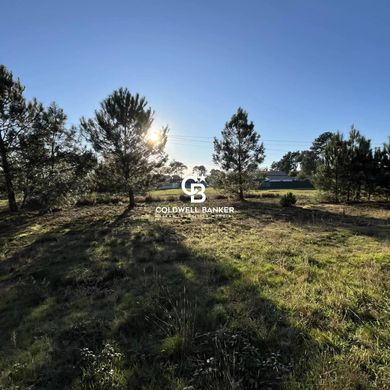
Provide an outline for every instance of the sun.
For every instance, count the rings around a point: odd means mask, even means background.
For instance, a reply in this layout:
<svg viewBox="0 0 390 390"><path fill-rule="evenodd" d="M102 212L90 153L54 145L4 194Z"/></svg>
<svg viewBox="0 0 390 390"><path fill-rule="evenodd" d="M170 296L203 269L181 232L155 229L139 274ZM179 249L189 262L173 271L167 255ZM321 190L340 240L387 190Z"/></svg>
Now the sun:
<svg viewBox="0 0 390 390"><path fill-rule="evenodd" d="M155 128L152 128L148 130L146 137L147 141L153 144L156 144L160 142L161 138L161 131Z"/></svg>

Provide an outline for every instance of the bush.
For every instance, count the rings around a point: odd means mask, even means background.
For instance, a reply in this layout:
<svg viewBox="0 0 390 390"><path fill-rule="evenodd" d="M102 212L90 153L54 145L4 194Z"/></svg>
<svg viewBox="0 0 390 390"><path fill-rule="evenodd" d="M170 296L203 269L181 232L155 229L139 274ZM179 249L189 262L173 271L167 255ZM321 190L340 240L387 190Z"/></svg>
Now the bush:
<svg viewBox="0 0 390 390"><path fill-rule="evenodd" d="M75 205L77 206L75 207L92 206L96 204L96 198L88 197L84 197L77 200Z"/></svg>
<svg viewBox="0 0 390 390"><path fill-rule="evenodd" d="M228 196L223 194L216 194L214 197L214 199L228 199Z"/></svg>
<svg viewBox="0 0 390 390"><path fill-rule="evenodd" d="M121 204L122 200L123 200L121 196L117 195L113 195L105 193L101 194L92 193L79 198L75 203L76 207L78 207L100 205L115 204L113 205Z"/></svg>
<svg viewBox="0 0 390 390"><path fill-rule="evenodd" d="M150 195L147 195L144 200L146 202L144 203L149 203L158 202L160 199L158 197L154 197Z"/></svg>
<svg viewBox="0 0 390 390"><path fill-rule="evenodd" d="M266 193L268 192L260 194L262 195L262 198L276 198L280 196L278 193Z"/></svg>
<svg viewBox="0 0 390 390"><path fill-rule="evenodd" d="M106 343L100 353L95 353L87 347L81 349L82 365L82 374L81 381L76 388L85 389L100 389L104 390L119 389L125 389L126 377L123 368L124 355L119 350L115 344Z"/></svg>
<svg viewBox="0 0 390 390"><path fill-rule="evenodd" d="M35 198L28 198L25 203L23 207L24 208L28 210L40 210L45 208L45 204L40 200L42 199L37 198L33 197Z"/></svg>
<svg viewBox="0 0 390 390"><path fill-rule="evenodd" d="M289 192L281 197L280 202L281 206L286 207L290 207L297 203L296 202L297 200L295 195L291 192Z"/></svg>
<svg viewBox="0 0 390 390"><path fill-rule="evenodd" d="M283 362L283 357L277 352L271 352L266 353L247 336L246 332L238 330L230 330L223 328L214 332L206 333L197 338L197 358L193 370L194 381L196 388L239 389L257 388L257 384L261 381L272 375L277 375L281 372L288 372L291 368Z"/></svg>
<svg viewBox="0 0 390 390"><path fill-rule="evenodd" d="M191 201L191 197L190 196L185 194L181 194L179 198L181 200L179 201L185 202L189 202Z"/></svg>
<svg viewBox="0 0 390 390"><path fill-rule="evenodd" d="M247 193L246 195L245 193L245 198L252 199L257 199L262 197L262 195L258 193Z"/></svg>

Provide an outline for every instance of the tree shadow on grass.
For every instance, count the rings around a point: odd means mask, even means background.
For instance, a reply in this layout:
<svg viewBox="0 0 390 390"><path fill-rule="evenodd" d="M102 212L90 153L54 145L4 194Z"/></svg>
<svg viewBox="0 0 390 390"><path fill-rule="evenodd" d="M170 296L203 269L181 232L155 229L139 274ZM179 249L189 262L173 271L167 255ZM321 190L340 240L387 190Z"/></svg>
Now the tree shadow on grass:
<svg viewBox="0 0 390 390"><path fill-rule="evenodd" d="M7 210L0 210L0 248L4 248L6 245L9 237L15 236L21 231L32 225L37 217L36 213L21 212L17 213L12 213Z"/></svg>
<svg viewBox="0 0 390 390"><path fill-rule="evenodd" d="M338 227L346 229L355 234L368 236L383 241L388 241L390 236L390 220L364 216L355 216L316 209L310 209L297 206L291 207L282 207L275 203L254 201L248 201L236 205L236 209L244 215L251 218L268 217L270 221L281 221L291 223L300 227L319 226L330 228L336 228Z"/></svg>
<svg viewBox="0 0 390 390"><path fill-rule="evenodd" d="M15 281L3 294L0 317L2 358L1 385L46 388L101 388L164 389L181 388L192 385L196 388L224 389L279 388L291 377L299 377L309 369L308 357L315 358L318 347L310 337L290 324L287 313L262 296L261 287L247 280L235 266L197 253L196 248L188 248L183 243L183 238L173 224L159 223L149 217L139 218L137 212L125 213L108 223L103 218L91 221L87 218L78 218L42 235L27 248L7 259L3 265L3 271L17 259L20 268L8 270L11 274L9 281Z"/></svg>

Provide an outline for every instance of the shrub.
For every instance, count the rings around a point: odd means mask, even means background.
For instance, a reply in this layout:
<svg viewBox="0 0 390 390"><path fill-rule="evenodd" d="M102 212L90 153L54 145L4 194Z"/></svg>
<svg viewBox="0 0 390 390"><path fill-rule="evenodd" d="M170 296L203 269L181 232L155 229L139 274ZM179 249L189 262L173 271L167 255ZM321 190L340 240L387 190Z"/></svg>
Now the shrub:
<svg viewBox="0 0 390 390"><path fill-rule="evenodd" d="M24 208L28 210L40 210L44 208L45 206L45 204L38 198L31 198L27 199L23 207Z"/></svg>
<svg viewBox="0 0 390 390"><path fill-rule="evenodd" d="M92 197L85 197L78 199L76 202L76 207L91 206L95 205L96 203L96 198L93 199Z"/></svg>
<svg viewBox="0 0 390 390"><path fill-rule="evenodd" d="M216 194L214 198L215 199L228 199L228 196L223 194Z"/></svg>
<svg viewBox="0 0 390 390"><path fill-rule="evenodd" d="M280 202L281 206L286 207L290 207L297 203L296 202L297 200L295 195L291 192L289 192L281 197Z"/></svg>
<svg viewBox="0 0 390 390"><path fill-rule="evenodd" d="M146 202L144 203L149 203L158 202L159 200L159 198L158 197L154 197L150 195L147 195L144 200Z"/></svg>
<svg viewBox="0 0 390 390"><path fill-rule="evenodd" d="M262 195L258 193L247 193L246 195L245 193L245 198L252 199L257 199L262 197Z"/></svg>
<svg viewBox="0 0 390 390"><path fill-rule="evenodd" d="M120 204L122 200L121 197L117 196L113 196L112 198L111 196L111 203L115 205Z"/></svg>
<svg viewBox="0 0 390 390"><path fill-rule="evenodd" d="M179 201L186 202L190 202L191 198L190 196L185 194L181 194L179 198L181 200Z"/></svg>
<svg viewBox="0 0 390 390"><path fill-rule="evenodd" d="M80 198L75 203L77 207L90 206L98 205L115 204L113 205L121 204L122 200L122 197L118 195L113 195L105 193L101 194L92 193Z"/></svg>
<svg viewBox="0 0 390 390"><path fill-rule="evenodd" d="M283 362L282 356L278 352L265 351L261 349L243 332L239 330L230 330L223 328L213 332L204 334L198 337L197 344L198 353L193 370L194 383L199 386L195 388L240 389L257 388L256 384L270 376L283 372L289 372L292 368Z"/></svg>
<svg viewBox="0 0 390 390"><path fill-rule="evenodd" d="M280 196L278 193L266 193L268 192L264 193L261 194L262 198L276 198Z"/></svg>
<svg viewBox="0 0 390 390"><path fill-rule="evenodd" d="M122 368L124 356L123 355L115 344L106 343L100 353L95 353L86 347L81 350L81 356L83 361L81 382L78 387L81 389L103 389L101 390L121 389L125 388L126 377Z"/></svg>

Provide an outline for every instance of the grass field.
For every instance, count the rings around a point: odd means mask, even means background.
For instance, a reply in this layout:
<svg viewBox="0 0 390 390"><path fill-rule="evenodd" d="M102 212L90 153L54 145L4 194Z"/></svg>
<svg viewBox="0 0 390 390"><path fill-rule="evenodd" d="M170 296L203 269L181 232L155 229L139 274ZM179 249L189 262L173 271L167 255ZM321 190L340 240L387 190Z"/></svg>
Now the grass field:
<svg viewBox="0 0 390 390"><path fill-rule="evenodd" d="M249 194L256 194L260 196L260 198L262 194L271 194L282 195L292 191L298 196L303 196L312 198L318 196L318 191L309 189L287 190L276 189L274 190L255 190L249 191ZM158 197L169 196L180 196L182 193L181 189L170 189L168 190L156 190L148 192L149 195ZM215 198L216 195L220 195L222 193L221 190L210 187L207 190L207 196L210 198Z"/></svg>
<svg viewBox="0 0 390 390"><path fill-rule="evenodd" d="M252 389L351 389L390 388L390 309L389 290L390 252L390 205L385 203L370 203L351 205L334 205L316 202L316 191L294 191L299 199L296 207L280 208L277 196L254 198L242 203L209 197L207 205L233 205L237 210L231 218L211 217L157 218L154 212L157 202L142 204L134 211L127 211L124 205L98 205L71 209L45 215L23 212L11 216L4 210L0 212L0 389ZM149 196L174 196L179 193L159 192ZM180 204L166 199L163 203Z"/></svg>

